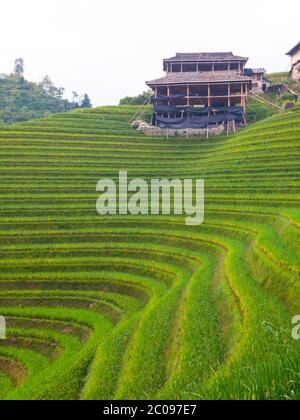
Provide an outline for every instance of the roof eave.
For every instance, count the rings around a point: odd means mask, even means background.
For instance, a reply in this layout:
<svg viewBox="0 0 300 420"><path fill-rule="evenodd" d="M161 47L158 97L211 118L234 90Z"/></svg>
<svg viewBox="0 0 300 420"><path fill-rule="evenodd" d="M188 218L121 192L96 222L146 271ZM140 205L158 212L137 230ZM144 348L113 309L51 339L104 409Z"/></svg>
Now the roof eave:
<svg viewBox="0 0 300 420"><path fill-rule="evenodd" d="M181 60L177 58L163 59L164 64L168 62L186 63L193 62L204 62L202 63L216 62L216 63L220 62L237 61L237 62L244 61L246 62L249 61L249 58L245 57L231 57L233 58L221 59L201 59Z"/></svg>
<svg viewBox="0 0 300 420"><path fill-rule="evenodd" d="M229 80L228 79L213 81L185 81L167 82L169 81L163 82L158 82L152 81L154 82L146 82L146 85L150 87L161 86L178 85L207 84L229 83L233 83L246 82L250 83L252 81L251 78L243 78L245 79Z"/></svg>
<svg viewBox="0 0 300 420"><path fill-rule="evenodd" d="M295 50L300 49L300 42L294 46L288 53L285 54L288 56L292 56L294 54Z"/></svg>

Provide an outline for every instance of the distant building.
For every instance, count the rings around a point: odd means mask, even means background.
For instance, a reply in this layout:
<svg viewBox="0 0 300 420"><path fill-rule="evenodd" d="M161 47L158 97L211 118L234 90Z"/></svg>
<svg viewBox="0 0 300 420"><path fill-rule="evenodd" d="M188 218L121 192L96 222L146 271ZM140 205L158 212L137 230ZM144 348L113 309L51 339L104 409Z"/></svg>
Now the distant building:
<svg viewBox="0 0 300 420"><path fill-rule="evenodd" d="M292 68L290 74L292 79L296 81L300 82L300 42L290 50L287 54L287 55L291 57L291 62Z"/></svg>
<svg viewBox="0 0 300 420"><path fill-rule="evenodd" d="M252 91L255 92L265 92L270 83L265 79L266 70L264 68L250 69L245 68L244 70L244 74L252 79Z"/></svg>

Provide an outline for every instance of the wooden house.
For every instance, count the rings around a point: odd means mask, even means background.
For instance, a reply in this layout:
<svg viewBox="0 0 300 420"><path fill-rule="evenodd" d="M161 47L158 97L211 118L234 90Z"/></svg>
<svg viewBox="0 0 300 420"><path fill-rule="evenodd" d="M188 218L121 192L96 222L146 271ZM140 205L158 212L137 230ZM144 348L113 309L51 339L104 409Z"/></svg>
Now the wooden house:
<svg viewBox="0 0 300 420"><path fill-rule="evenodd" d="M293 81L294 80L300 82L300 42L292 48L287 54L287 55L291 57L291 64L292 68L291 69L290 75Z"/></svg>
<svg viewBox="0 0 300 420"><path fill-rule="evenodd" d="M154 93L152 100L154 107L154 113L153 124L161 128L185 128L192 129L211 128L234 121L235 126L245 125L246 106L248 93L251 88L251 78L244 74L244 68L248 58L236 56L231 53L177 53L175 57L164 60L163 65L166 73L164 77L146 82Z"/></svg>
<svg viewBox="0 0 300 420"><path fill-rule="evenodd" d="M245 68L244 70L244 74L249 77L251 78L252 84L252 91L257 93L261 92L265 92L269 83L265 78L266 70L263 68Z"/></svg>

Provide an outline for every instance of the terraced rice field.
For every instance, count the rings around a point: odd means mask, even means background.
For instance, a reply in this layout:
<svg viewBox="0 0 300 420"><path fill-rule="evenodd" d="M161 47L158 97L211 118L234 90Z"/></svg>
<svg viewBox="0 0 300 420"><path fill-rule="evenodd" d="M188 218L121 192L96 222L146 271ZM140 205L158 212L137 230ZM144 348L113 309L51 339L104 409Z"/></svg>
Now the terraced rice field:
<svg viewBox="0 0 300 420"><path fill-rule="evenodd" d="M8 340L0 342L0 399L300 399L300 342L291 339L292 317L300 313L300 181L300 109L282 113L248 127L235 135L213 139L172 139L146 138L129 128L128 122L135 108L112 107L56 115L49 118L0 130L0 233L0 314L8 319ZM204 178L206 183L206 214L203 226L187 227L182 216L134 216L100 217L96 212L96 184L104 175L117 179L119 170L127 170L131 178Z"/></svg>

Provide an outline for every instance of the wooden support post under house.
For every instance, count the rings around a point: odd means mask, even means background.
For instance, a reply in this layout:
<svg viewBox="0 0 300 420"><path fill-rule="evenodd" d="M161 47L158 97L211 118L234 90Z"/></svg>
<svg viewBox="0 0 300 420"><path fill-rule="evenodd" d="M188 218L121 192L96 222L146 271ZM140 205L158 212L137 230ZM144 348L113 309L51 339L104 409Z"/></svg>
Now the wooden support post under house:
<svg viewBox="0 0 300 420"><path fill-rule="evenodd" d="M207 140L209 137L209 123L207 123ZM208 111L208 119L210 116L210 111Z"/></svg>
<svg viewBox="0 0 300 420"><path fill-rule="evenodd" d="M208 107L211 107L211 86L212 85L208 84Z"/></svg>
<svg viewBox="0 0 300 420"><path fill-rule="evenodd" d="M167 95L169 98L170 94L170 86L167 86ZM167 104L168 102L168 106L170 106L170 101L168 100ZM170 118L170 114L168 111L168 118Z"/></svg>
<svg viewBox="0 0 300 420"><path fill-rule="evenodd" d="M247 99L246 99L248 95L248 86L246 83L245 89L244 104L244 110L246 114L246 111Z"/></svg>

